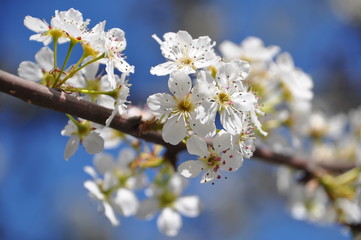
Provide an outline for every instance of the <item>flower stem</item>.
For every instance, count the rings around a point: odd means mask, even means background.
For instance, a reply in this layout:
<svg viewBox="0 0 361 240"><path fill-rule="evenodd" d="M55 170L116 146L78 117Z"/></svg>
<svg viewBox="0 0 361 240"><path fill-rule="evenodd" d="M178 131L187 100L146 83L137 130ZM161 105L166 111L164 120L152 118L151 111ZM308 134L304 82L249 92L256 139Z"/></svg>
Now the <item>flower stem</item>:
<svg viewBox="0 0 361 240"><path fill-rule="evenodd" d="M84 64L80 67L78 67L81 63L88 55L88 54L84 52L82 56L79 60L73 67L71 71L70 70L69 74L56 86L59 87L64 83L76 73L82 69L83 68L90 64L95 62L103 58L104 58L105 54L104 53L90 61Z"/></svg>
<svg viewBox="0 0 361 240"><path fill-rule="evenodd" d="M54 52L53 57L54 59L53 58L54 62L54 71L57 67L57 49L58 37L53 37L53 52Z"/></svg>
<svg viewBox="0 0 361 240"><path fill-rule="evenodd" d="M67 117L77 126L79 126L80 125L78 121L71 115L70 114L66 114Z"/></svg>
<svg viewBox="0 0 361 240"><path fill-rule="evenodd" d="M115 91L114 90L110 91L100 91L85 89L81 89L77 88L79 89L75 89L79 92L87 94L101 94L106 95L113 96Z"/></svg>
<svg viewBox="0 0 361 240"><path fill-rule="evenodd" d="M77 42L72 40L71 39L70 43L66 57L64 61L61 69L59 74L56 79L52 87L58 86L57 85L57 84L60 79L67 64L72 51Z"/></svg>

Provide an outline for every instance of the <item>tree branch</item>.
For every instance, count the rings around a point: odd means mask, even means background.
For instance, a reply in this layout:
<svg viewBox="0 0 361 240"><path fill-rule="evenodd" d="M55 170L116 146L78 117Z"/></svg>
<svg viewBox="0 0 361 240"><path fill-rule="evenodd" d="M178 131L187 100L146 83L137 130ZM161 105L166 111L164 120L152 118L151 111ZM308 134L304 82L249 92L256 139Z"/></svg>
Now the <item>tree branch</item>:
<svg viewBox="0 0 361 240"><path fill-rule="evenodd" d="M61 112L66 113L104 125L106 120L110 115L112 110L67 94L57 89L53 89L31 81L26 80L1 70L0 71L0 91L20 99L31 104ZM157 144L163 145L167 149L165 157L175 165L178 153L186 149L185 144L181 143L177 145L172 145L164 142L160 133L153 131L144 131L147 127L147 123L141 120L141 117L123 118L117 114L110 125L110 127L143 140ZM310 166L309 161L297 157L281 155L266 149L258 148L254 153L254 157L259 160L270 163L281 165L285 165L296 169L300 169L315 175L322 171L344 172L355 166L342 164L337 165L333 164L322 164Z"/></svg>

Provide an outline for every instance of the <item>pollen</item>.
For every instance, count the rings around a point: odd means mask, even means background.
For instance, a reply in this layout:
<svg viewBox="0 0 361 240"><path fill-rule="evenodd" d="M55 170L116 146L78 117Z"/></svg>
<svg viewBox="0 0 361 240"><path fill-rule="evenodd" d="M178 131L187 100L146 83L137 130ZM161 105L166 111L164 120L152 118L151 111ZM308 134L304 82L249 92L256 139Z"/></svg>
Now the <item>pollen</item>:
<svg viewBox="0 0 361 240"><path fill-rule="evenodd" d="M231 100L228 94L224 92L222 92L218 94L218 99L220 103L220 104L224 105L228 105Z"/></svg>
<svg viewBox="0 0 361 240"><path fill-rule="evenodd" d="M189 112L193 111L194 107L194 106L190 98L190 94L187 94L184 98L183 100L179 101L178 102L177 109L181 112Z"/></svg>

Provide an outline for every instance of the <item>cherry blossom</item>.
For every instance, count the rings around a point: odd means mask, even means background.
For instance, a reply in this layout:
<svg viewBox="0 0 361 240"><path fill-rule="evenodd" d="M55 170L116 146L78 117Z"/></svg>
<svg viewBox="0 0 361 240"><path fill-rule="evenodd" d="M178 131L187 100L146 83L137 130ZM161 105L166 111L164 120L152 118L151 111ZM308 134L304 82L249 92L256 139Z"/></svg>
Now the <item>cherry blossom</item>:
<svg viewBox="0 0 361 240"><path fill-rule="evenodd" d="M198 102L196 99L196 93L191 91L192 84L189 76L182 72L176 72L169 77L168 86L170 91L172 92L173 96L167 93L160 93L154 94L148 97L147 103L155 116L161 119L164 123L162 134L164 141L176 145L186 137L188 129L192 131L203 136L212 135L215 130L214 126L210 125L205 125L200 122L199 118L200 111Z"/></svg>
<svg viewBox="0 0 361 240"><path fill-rule="evenodd" d="M47 47L43 47L36 53L35 58L35 63L30 61L25 61L21 62L19 66L18 71L19 76L25 79L37 82L40 82L47 85L51 85L54 81L54 77L49 73L53 69L54 65L53 51L49 48Z"/></svg>
<svg viewBox="0 0 361 240"><path fill-rule="evenodd" d="M213 48L215 44L213 41L213 44L208 36L203 36L196 39L193 39L188 32L184 31L178 31L177 33L169 32L163 35L165 41L162 41L156 34L151 36L160 44L162 53L163 55L168 61L151 68L151 74L161 76L169 74L179 70L187 74L191 73L195 73L196 70L210 66L216 63L220 59L215 54Z"/></svg>
<svg viewBox="0 0 361 240"><path fill-rule="evenodd" d="M220 179L221 177L220 170L230 172L238 170L242 165L243 159L239 152L231 149L231 138L230 134L224 131L220 131L214 139L212 147L208 146L206 142L198 136L194 135L190 137L187 141L187 149L190 154L198 155L199 156L197 160L189 160L180 164L177 171L185 177L190 178L197 177L202 171L206 172L202 175L201 183L212 182L216 179Z"/></svg>
<svg viewBox="0 0 361 240"><path fill-rule="evenodd" d="M158 229L167 236L176 236L178 233L182 225L182 220L181 215L188 217L197 217L202 209L202 206L198 197L194 196L181 196L181 193L186 185L186 179L176 173L166 182L166 186L154 184L148 189L147 194L150 198L141 203L137 215L138 218L147 220L153 218L156 213L160 211L160 215L158 216L157 223Z"/></svg>
<svg viewBox="0 0 361 240"><path fill-rule="evenodd" d="M93 128L92 123L86 120L79 120L75 125L74 120L69 120L67 125L65 127L61 132L61 135L65 136L69 136L71 137L68 141L65 148L64 155L65 160L68 160L76 151L80 143L82 143L88 153L91 154L102 152L104 148L104 141L102 137L100 137L99 133L95 132L92 128Z"/></svg>

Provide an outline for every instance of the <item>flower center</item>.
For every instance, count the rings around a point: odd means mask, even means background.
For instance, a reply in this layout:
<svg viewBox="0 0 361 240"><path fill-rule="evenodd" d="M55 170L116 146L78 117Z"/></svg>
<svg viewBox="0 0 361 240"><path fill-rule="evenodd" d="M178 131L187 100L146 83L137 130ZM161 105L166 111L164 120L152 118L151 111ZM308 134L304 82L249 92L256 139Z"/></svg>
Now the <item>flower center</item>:
<svg viewBox="0 0 361 240"><path fill-rule="evenodd" d="M183 100L179 101L178 102L177 109L181 112L186 113L191 112L194 108L194 106L191 100L189 92L184 98Z"/></svg>
<svg viewBox="0 0 361 240"><path fill-rule="evenodd" d="M172 205L175 201L177 198L178 197L174 194L170 192L166 191L158 197L159 199L160 205L163 207L167 207L172 206Z"/></svg>

